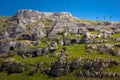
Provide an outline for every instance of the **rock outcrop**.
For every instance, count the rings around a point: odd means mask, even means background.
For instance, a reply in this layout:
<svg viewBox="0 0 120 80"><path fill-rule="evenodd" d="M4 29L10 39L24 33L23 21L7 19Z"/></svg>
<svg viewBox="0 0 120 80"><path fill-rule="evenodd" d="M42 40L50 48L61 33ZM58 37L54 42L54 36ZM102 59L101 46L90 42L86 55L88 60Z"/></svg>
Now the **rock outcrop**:
<svg viewBox="0 0 120 80"><path fill-rule="evenodd" d="M56 25L54 25L54 29L50 32L55 33L57 33L63 31L68 28L69 30L73 32L73 30L75 34L76 33L78 32L76 31L78 28L80 24L80 22L77 22L73 20L76 17L73 17L70 13L66 12L40 12L33 10L21 10L17 12L15 16L11 17L10 19L6 21L6 25L3 26L8 28L6 28L9 35L9 37L14 38L19 35L22 35L20 36L24 38L22 39L28 39L33 40L40 39L44 36L46 35L46 29L44 28L48 27L46 28L51 28L52 24L56 21L57 21Z"/></svg>
<svg viewBox="0 0 120 80"><path fill-rule="evenodd" d="M78 19L70 14L71 13L65 12L40 12L33 10L19 10L14 16L5 21L5 24L1 30L0 28L0 40L7 39L7 40L12 39L11 41L14 43L17 43L13 40L25 40L36 41L40 40L44 37L46 37L44 36L50 37L50 35L59 33L63 32L67 32L78 33L78 30L81 24L79 19ZM9 42L8 44L4 44L4 48L9 46ZM2 52L1 49L0 51ZM29 45L31 45L30 43ZM3 47L2 45L1 47Z"/></svg>

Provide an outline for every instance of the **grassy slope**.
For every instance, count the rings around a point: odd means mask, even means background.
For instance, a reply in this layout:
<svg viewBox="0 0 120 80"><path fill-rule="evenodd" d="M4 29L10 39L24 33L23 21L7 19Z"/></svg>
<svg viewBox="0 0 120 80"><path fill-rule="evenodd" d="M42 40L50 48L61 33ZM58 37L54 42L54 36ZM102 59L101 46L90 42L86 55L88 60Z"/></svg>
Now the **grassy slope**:
<svg viewBox="0 0 120 80"><path fill-rule="evenodd" d="M67 75L58 77L53 77L55 78L49 77L43 73L37 73L33 75L35 76L31 76L25 75L28 73L26 72L18 74L13 74L6 76L5 73L3 74L0 73L0 75L5 77L6 78L1 78L0 80L120 80L116 78L112 79L114 78L101 78L103 79L99 78L89 78L79 77L75 77L75 75L74 75L76 71L73 72Z"/></svg>
<svg viewBox="0 0 120 80"><path fill-rule="evenodd" d="M47 80L79 80L79 79L83 80L87 79L91 80L95 80L97 79L91 78L83 78L77 77L75 76L75 72L73 72L65 76L58 77L52 78L48 77L45 73L35 73L34 76L28 76L27 73L29 72L26 72L17 74L6 75L2 73L0 73L0 75L4 75L6 77L2 77L1 80L3 79L4 80L17 80L15 79L20 80L44 80L42 79ZM67 48L67 52L73 60L73 58L76 58L80 57L93 58L97 58L95 57L106 59L112 59L119 60L120 62L120 58L115 56L112 56L108 54L100 54L96 51L95 50L93 54L86 54L85 45L83 44L74 44L70 46L63 46L66 47ZM30 58L24 59L19 56L12 57L12 59L16 59L14 60L27 63L32 63L47 62L49 65L49 62L54 62L57 58L58 57L52 58L49 56L51 55L47 55L43 56L34 58ZM114 67L114 70L113 68L109 68L105 69L105 71L116 72L120 72L120 67ZM62 47L62 46L59 46L59 50L55 51L58 52L59 52ZM104 80L113 80L109 78L107 79L101 79ZM97 80L98 80L102 80L98 78Z"/></svg>
<svg viewBox="0 0 120 80"><path fill-rule="evenodd" d="M0 28L2 28L5 23L6 20L10 18L11 17L1 17L0 15Z"/></svg>
<svg viewBox="0 0 120 80"><path fill-rule="evenodd" d="M120 61L120 58L119 57L110 55L106 53L102 54L99 54L99 52L94 50L93 53L94 54L88 54L86 53L85 44L74 44L70 46L58 46L58 50L54 53L47 55L42 56L34 58L30 58L24 59L19 56L15 55L14 57L10 57L6 59L14 59L15 61L27 63L27 64L32 63L37 64L35 63L45 62L49 64L49 62L53 62L57 60L58 57L57 56L53 58L51 58L52 55L58 53L60 53L60 50L64 47L68 48L67 49L67 52L65 53L70 54L68 55L72 58L71 59L82 57L91 58L95 58L99 57L97 58L110 59L114 59ZM96 80L96 77L95 79L93 78L84 78L76 77L75 74L76 71L73 72L65 76L58 77L52 78L48 77L45 73L35 73L34 76L28 76L28 74L27 76L28 72L13 74L7 75L7 73L5 72L1 72L0 75L0 80L17 80L15 79L20 80ZM39 46L35 47L37 46L29 46L26 48L33 48L46 47L47 45L45 43L45 39L46 41L45 37L42 41L42 42ZM105 69L105 71L116 72L120 72L120 67L118 67L114 66L113 68L109 68ZM85 22L89 22L94 23L95 21L81 19L81 21ZM116 35L112 35L112 37L119 37L120 35L120 34L114 34ZM97 78L97 80L114 80L109 78L107 79L101 79ZM71 35L68 37L74 38L76 37L75 35ZM81 36L78 37L78 35L77 38L81 38L82 34ZM1 64L2 60L1 58L0 62ZM3 25L1 22L0 24ZM96 32L92 32L95 33L96 35ZM6 58L3 59L4 61Z"/></svg>

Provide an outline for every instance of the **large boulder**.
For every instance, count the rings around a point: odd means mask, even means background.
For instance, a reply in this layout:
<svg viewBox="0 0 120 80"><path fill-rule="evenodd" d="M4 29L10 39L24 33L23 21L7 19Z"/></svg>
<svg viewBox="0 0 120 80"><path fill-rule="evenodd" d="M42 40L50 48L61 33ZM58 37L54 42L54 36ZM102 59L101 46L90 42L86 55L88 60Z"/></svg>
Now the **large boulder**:
<svg viewBox="0 0 120 80"><path fill-rule="evenodd" d="M70 42L72 44L78 43L80 41L77 39L71 39Z"/></svg>
<svg viewBox="0 0 120 80"><path fill-rule="evenodd" d="M17 51L17 54L25 58L32 57L36 57L44 55L49 53L49 49L47 48L37 48L35 49L22 49Z"/></svg>
<svg viewBox="0 0 120 80"><path fill-rule="evenodd" d="M58 60L58 61L55 62L51 68L50 72L49 70L49 75L52 76L60 76L65 75L69 73L70 73L70 65L69 67L70 63L68 60L67 62L66 55L62 55Z"/></svg>
<svg viewBox="0 0 120 80"><path fill-rule="evenodd" d="M110 49L109 52L111 55L116 56L120 56L120 50Z"/></svg>
<svg viewBox="0 0 120 80"><path fill-rule="evenodd" d="M71 45L71 39L69 38L64 38L63 41L64 45L67 46Z"/></svg>
<svg viewBox="0 0 120 80"><path fill-rule="evenodd" d="M114 41L119 42L120 41L120 37L114 39L116 40Z"/></svg>
<svg viewBox="0 0 120 80"><path fill-rule="evenodd" d="M1 71L7 71L9 73L21 73L25 71L26 69L25 64L16 62L14 61L7 61L3 62L3 63L1 67Z"/></svg>

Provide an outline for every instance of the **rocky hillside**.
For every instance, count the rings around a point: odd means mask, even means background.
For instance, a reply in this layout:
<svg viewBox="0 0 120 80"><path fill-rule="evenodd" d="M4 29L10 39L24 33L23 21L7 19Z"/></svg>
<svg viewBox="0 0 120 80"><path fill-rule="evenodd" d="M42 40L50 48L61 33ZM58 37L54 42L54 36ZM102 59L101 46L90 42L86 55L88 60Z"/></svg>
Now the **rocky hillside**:
<svg viewBox="0 0 120 80"><path fill-rule="evenodd" d="M75 33L77 33L76 29L77 29L79 25L80 27L80 21L81 20L75 21L75 19L77 20L77 18L73 17L70 13L64 12L58 12L54 13L50 12L41 12L29 10L21 10L17 12L15 16L11 17L10 19L6 21L6 25L3 26L6 27L7 27L7 31L9 35L9 37L14 38L19 35L19 36L22 35L27 34L34 35L32 36L37 38L35 39L40 39L45 36L46 32L47 29L51 29L53 25L53 27L54 27L52 31L52 33L57 33L63 31L65 30L63 29L70 28L68 29Z"/></svg>
<svg viewBox="0 0 120 80"><path fill-rule="evenodd" d="M0 80L17 80L15 79L22 80L20 79L27 80L37 80L35 79L42 80L81 80L79 79L84 80L89 79L94 80L95 79L102 80L100 79L107 80L115 80L120 78L120 23L107 22L87 20L80 19L73 16L70 13L66 12L40 12L33 10L19 10L13 17L5 18L0 18L0 73Z"/></svg>
<svg viewBox="0 0 120 80"><path fill-rule="evenodd" d="M9 42L12 40L17 40L19 43L19 40L26 40L37 41L41 39L46 36L50 37L54 35L55 34L57 34L67 31L74 33L78 33L78 30L81 25L80 20L74 17L69 13L65 12L54 12L56 13L48 12L41 12L30 10L22 10L18 11L15 15L15 16L12 17L5 21L5 24L3 26L0 30L0 35L1 33L0 38L1 40L5 39L6 41L6 38L8 42L9 43L7 43L9 47L9 44L11 45L15 45L10 43ZM3 51L1 50L1 52L5 52L4 51L3 49ZM7 50L8 48L7 46L7 49L4 49ZM5 47L4 43L2 46L4 45ZM10 41L8 41L9 39Z"/></svg>

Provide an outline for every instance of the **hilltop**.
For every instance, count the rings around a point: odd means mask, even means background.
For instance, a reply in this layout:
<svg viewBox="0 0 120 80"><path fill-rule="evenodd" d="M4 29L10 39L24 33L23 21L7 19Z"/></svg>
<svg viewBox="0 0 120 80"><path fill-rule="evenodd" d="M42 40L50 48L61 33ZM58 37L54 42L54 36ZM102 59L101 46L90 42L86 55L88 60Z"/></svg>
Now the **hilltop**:
<svg viewBox="0 0 120 80"><path fill-rule="evenodd" d="M68 12L41 12L33 10L19 10L14 16L10 17L0 17L0 79L3 80L17 80L15 79L22 80L20 79L27 80L37 80L35 79L42 80L68 80L73 80L96 79L101 80L101 79L105 80L118 79L120 78L120 23L107 22L101 21L88 20L84 19L80 19L74 16L72 16L72 14Z"/></svg>

